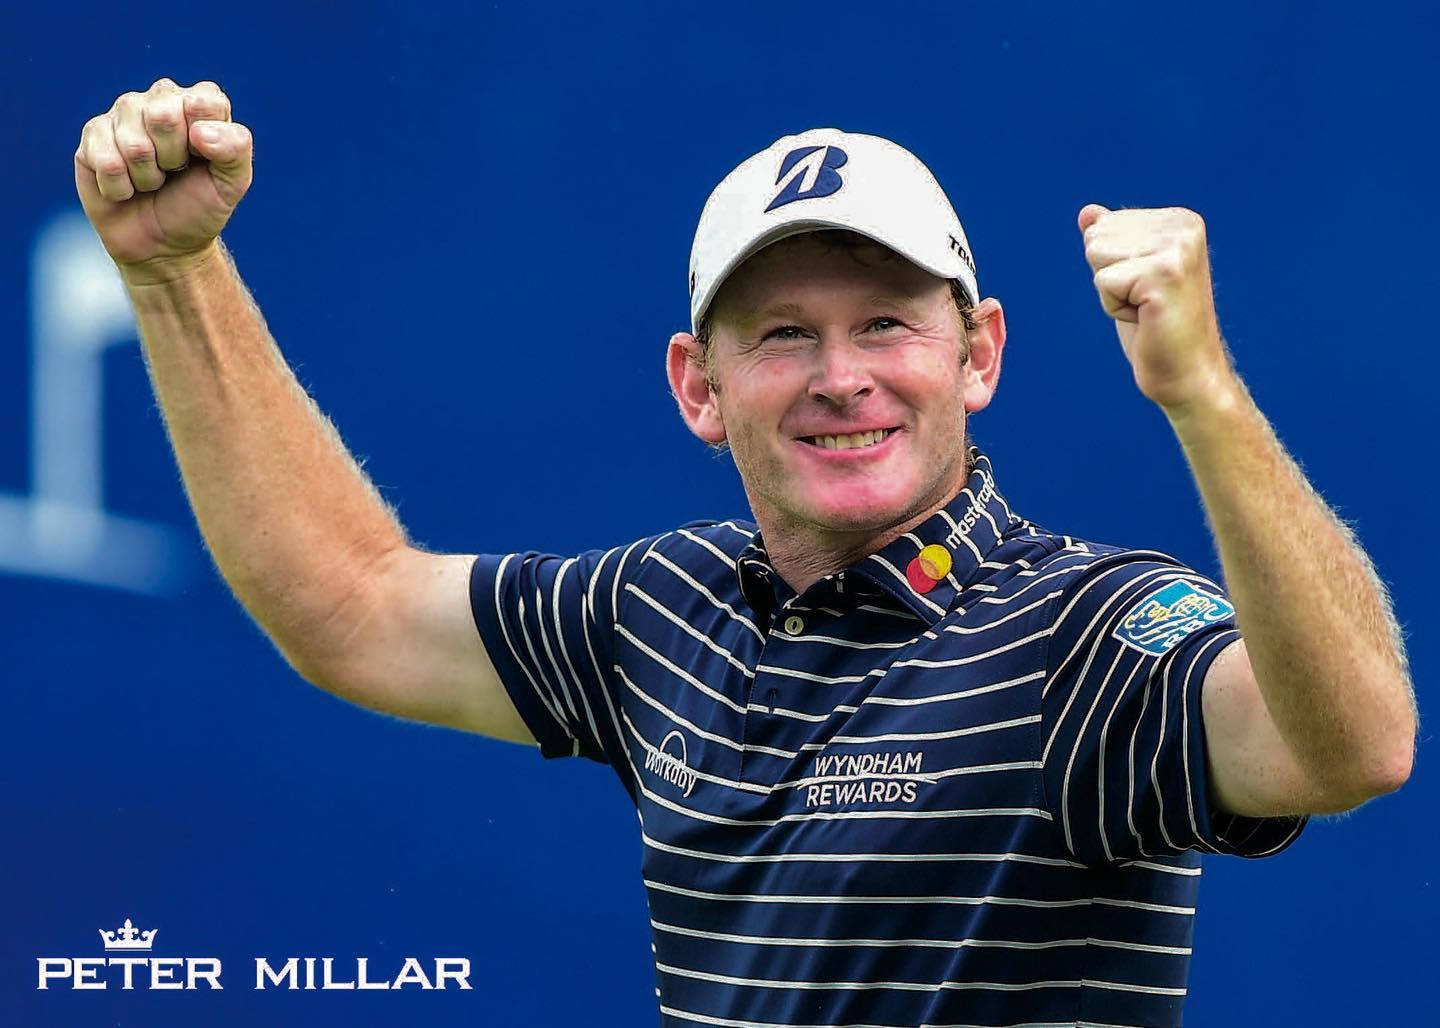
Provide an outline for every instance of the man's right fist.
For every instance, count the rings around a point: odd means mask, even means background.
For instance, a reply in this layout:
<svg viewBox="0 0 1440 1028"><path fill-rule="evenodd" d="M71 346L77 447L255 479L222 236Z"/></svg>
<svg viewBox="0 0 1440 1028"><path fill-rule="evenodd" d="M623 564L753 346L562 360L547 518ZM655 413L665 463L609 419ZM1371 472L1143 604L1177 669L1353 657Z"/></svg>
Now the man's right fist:
<svg viewBox="0 0 1440 1028"><path fill-rule="evenodd" d="M85 211L105 247L128 280L140 282L172 279L213 251L213 243L252 181L252 133L231 119L230 101L215 83L206 81L184 88L169 79L159 79L146 92L121 94L109 111L87 121L74 160L77 189Z"/></svg>

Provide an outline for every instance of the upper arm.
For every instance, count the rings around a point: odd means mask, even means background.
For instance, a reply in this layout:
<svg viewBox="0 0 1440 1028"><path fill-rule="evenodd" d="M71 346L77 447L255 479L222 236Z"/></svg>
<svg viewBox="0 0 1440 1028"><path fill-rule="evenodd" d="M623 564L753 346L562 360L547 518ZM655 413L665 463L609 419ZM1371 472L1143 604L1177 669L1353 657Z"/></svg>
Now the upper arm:
<svg viewBox="0 0 1440 1028"><path fill-rule="evenodd" d="M344 619L344 636L330 658L311 677L317 684L357 704L410 719L449 726L516 742L535 742L503 684L472 617L469 586L473 556L432 554L407 547L394 552L368 575L336 619Z"/></svg>
<svg viewBox="0 0 1440 1028"><path fill-rule="evenodd" d="M1236 639L1212 662L1203 683L1202 704L1209 782L1217 806L1230 813L1254 817L1290 814L1338 812L1352 805L1329 801L1319 783L1302 767L1276 727L1254 675L1243 639Z"/></svg>
<svg viewBox="0 0 1440 1028"><path fill-rule="evenodd" d="M1217 584L1189 569L1141 554L1119 553L1095 561L1068 584L1056 603L1042 704L1045 793L1069 849L1084 861L1108 861L1197 849L1258 857L1281 849L1297 836L1303 820L1237 815L1239 810L1260 812L1260 806L1235 787L1227 770L1235 765L1227 751L1219 755L1227 772L1220 790L1214 786L1206 729L1206 685L1219 658L1228 652L1233 662L1238 635L1230 604ZM1239 717L1232 700L1224 701L1225 712ZM1222 749L1239 736L1229 732Z"/></svg>

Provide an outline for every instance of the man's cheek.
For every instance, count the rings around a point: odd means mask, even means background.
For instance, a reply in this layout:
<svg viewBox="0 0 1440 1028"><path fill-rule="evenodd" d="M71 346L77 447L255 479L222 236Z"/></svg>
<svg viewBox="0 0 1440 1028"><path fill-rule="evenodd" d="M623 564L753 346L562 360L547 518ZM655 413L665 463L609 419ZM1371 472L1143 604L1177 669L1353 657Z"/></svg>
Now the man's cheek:
<svg viewBox="0 0 1440 1028"><path fill-rule="evenodd" d="M946 346L912 350L897 370L896 383L897 390L912 395L930 393L951 383L958 390L959 382L960 357L955 349Z"/></svg>

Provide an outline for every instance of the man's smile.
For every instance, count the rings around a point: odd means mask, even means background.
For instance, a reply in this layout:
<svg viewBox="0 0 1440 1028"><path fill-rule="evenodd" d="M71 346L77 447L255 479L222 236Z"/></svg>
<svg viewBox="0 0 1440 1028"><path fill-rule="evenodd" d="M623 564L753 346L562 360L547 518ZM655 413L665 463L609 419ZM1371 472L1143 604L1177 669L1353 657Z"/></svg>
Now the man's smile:
<svg viewBox="0 0 1440 1028"><path fill-rule="evenodd" d="M838 456L841 452L853 456L876 454L887 451L891 448L888 443L901 430L897 426L843 434L830 434L802 436L795 440L814 451L828 451Z"/></svg>

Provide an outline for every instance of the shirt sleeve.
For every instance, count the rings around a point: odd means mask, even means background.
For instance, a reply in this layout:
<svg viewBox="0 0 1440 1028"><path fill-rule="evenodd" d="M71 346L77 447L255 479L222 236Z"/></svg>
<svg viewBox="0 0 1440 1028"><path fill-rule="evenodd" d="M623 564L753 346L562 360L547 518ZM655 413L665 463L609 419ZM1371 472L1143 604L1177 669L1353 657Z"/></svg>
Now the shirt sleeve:
<svg viewBox="0 0 1440 1028"><path fill-rule="evenodd" d="M1042 706L1042 758L1046 797L1068 849L1081 861L1096 863L1180 853L1189 849L1254 857L1278 853L1301 833L1305 818L1247 818L1213 809L1210 797L1201 697L1205 675L1218 654L1240 638L1231 601L1215 582L1157 552L1123 552L1100 558L1056 598Z"/></svg>
<svg viewBox="0 0 1440 1028"><path fill-rule="evenodd" d="M613 640L626 576L633 574L650 540L641 540L624 547L591 551L568 557L533 552L478 556L472 565L470 587L472 614L488 653L507 692L545 757L581 756L612 765L625 781L629 767L619 723Z"/></svg>

